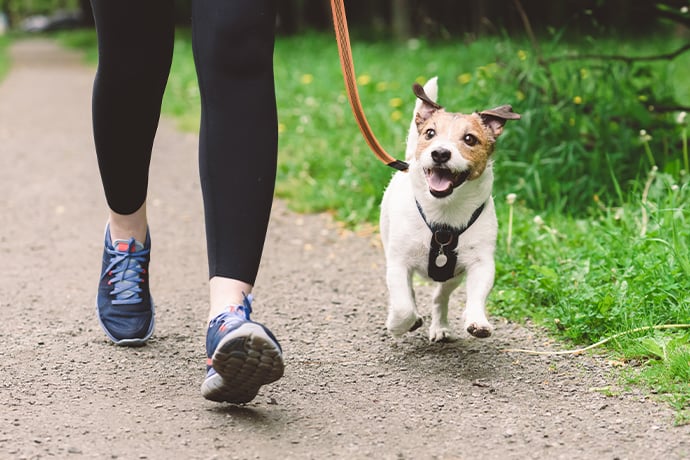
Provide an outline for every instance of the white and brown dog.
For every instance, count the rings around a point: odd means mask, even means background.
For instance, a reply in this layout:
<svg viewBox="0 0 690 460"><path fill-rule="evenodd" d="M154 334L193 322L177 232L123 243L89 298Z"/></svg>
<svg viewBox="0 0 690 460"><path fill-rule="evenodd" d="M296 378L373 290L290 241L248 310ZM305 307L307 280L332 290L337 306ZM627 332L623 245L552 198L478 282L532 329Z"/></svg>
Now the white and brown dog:
<svg viewBox="0 0 690 460"><path fill-rule="evenodd" d="M407 142L406 160L409 164L409 172L399 172L394 175L384 195L381 207L380 227L387 265L386 275L390 301L386 327L396 337L422 326L422 319L417 309L412 281L414 272L438 282L434 293L429 337L432 342L457 340L448 323L448 307L450 295L460 284L465 274L466 282L466 307L463 315L464 327L471 335L481 338L490 336L493 329L486 316L485 307L487 297L493 287L495 267L494 260L497 232L497 222L492 195L493 174L491 158L496 139L502 132L506 121L521 118L507 105L468 115L446 111L436 103L437 81L435 77L423 87L414 85L417 100Z"/></svg>

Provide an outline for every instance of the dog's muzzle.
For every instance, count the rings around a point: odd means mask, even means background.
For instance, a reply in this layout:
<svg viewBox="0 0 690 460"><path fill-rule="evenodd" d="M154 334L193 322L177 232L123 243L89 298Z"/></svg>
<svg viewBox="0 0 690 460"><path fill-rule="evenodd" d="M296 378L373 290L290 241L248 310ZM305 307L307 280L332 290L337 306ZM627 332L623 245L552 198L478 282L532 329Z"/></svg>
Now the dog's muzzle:
<svg viewBox="0 0 690 460"><path fill-rule="evenodd" d="M469 176L470 171L454 171L447 166L447 164L451 158L452 154L450 150L441 146L439 146L430 152L430 156L433 161L434 167L424 169L425 176L432 196L439 198L445 197L451 194L455 188L459 186L466 181Z"/></svg>
<svg viewBox="0 0 690 460"><path fill-rule="evenodd" d="M424 170L430 193L437 198L445 197L451 194L455 188L461 185L466 181L470 174L470 170L455 172L445 167L435 166Z"/></svg>

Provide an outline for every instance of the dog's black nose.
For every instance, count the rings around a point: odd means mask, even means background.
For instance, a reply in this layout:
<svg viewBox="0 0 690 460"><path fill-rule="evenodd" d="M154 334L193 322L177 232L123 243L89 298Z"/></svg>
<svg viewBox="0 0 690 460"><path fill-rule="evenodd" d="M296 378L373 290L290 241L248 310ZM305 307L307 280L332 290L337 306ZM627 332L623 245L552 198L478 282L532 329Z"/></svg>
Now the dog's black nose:
<svg viewBox="0 0 690 460"><path fill-rule="evenodd" d="M443 149L438 149L431 152L431 156L434 162L441 164L446 162L450 160L451 154L450 150L441 148Z"/></svg>

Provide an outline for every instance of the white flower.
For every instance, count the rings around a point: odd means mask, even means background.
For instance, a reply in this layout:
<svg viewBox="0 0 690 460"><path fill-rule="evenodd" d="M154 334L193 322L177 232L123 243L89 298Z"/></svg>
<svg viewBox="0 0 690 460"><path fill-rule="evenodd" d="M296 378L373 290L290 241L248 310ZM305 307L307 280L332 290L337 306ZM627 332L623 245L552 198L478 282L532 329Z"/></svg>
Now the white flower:
<svg viewBox="0 0 690 460"><path fill-rule="evenodd" d="M680 11L683 15L684 14L688 13L689 10L687 6L682 6L684 7L681 7Z"/></svg>
<svg viewBox="0 0 690 460"><path fill-rule="evenodd" d="M420 40L413 38L409 40L408 39L407 45L409 50L415 51L419 49L421 45L421 44Z"/></svg>
<svg viewBox="0 0 690 460"><path fill-rule="evenodd" d="M544 221L541 217L541 216L538 215L534 217L533 221L536 226L540 228L544 225Z"/></svg>
<svg viewBox="0 0 690 460"><path fill-rule="evenodd" d="M513 205L515 203L517 196L515 193L511 193L506 196L506 200L509 205Z"/></svg>
<svg viewBox="0 0 690 460"><path fill-rule="evenodd" d="M677 115L676 120L678 124L685 124L685 121L687 116L687 112L683 111Z"/></svg>
<svg viewBox="0 0 690 460"><path fill-rule="evenodd" d="M652 138L651 135L649 135L645 129L641 129L639 133L640 140L643 142L647 142L651 141Z"/></svg>

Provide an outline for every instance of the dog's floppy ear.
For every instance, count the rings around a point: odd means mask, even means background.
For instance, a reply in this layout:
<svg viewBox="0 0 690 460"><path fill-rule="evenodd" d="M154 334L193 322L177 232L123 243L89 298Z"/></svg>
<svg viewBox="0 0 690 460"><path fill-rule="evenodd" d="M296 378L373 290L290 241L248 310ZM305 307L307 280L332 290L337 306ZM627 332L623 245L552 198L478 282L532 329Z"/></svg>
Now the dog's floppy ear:
<svg viewBox="0 0 690 460"><path fill-rule="evenodd" d="M511 105L503 105L495 108L478 112L483 122L493 133L496 137L500 135L507 120L516 120L521 118L520 114L513 112Z"/></svg>
<svg viewBox="0 0 690 460"><path fill-rule="evenodd" d="M418 127L428 119L432 114L438 110L443 108L438 104L432 100L428 96L425 92L423 87L420 84L416 83L413 86L413 91L417 98L423 102L415 115L415 122Z"/></svg>

